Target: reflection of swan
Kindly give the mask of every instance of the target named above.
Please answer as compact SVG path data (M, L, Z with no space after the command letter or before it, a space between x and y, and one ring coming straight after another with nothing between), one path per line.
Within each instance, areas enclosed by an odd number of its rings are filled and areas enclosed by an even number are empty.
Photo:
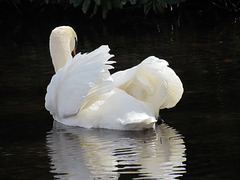
M78 54L73 58L70 51L75 51L75 44L77 40L76 34L72 28L64 26L53 29L50 38L50 51L56 73L53 77L47 89L46 100L45 106L50 112L56 120L64 124L69 125L85 127L89 128L94 127L98 127L110 129L135 129L152 128L157 119L159 109L168 108L175 106L182 96L183 90L181 81L172 69L168 67L168 63L165 61L152 56L146 59L137 66L127 70L118 72L110 76L109 70L113 61L107 61L113 56L108 53L110 49L106 46L102 46L89 54Z
M186 160L185 155L185 146L182 137L172 128L164 124L157 126L155 130L139 131L116 131L100 129L86 129L75 127L66 126L56 122L55 121L53 129L47 136L47 143L49 150L49 155L51 159L51 169L56 178L65 179L117 179L122 176L134 177L137 179L161 179L173 179L182 175L185 171L185 167L183 163Z

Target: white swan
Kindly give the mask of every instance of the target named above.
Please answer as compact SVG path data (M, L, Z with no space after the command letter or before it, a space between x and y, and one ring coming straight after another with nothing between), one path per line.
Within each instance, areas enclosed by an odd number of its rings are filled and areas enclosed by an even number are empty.
M153 56L147 58L141 63L133 68L110 75L109 71L112 67L113 61L107 61L114 56L109 54L109 47L105 45L100 47L92 52L83 54L79 53L73 58L71 54L76 48L77 35L74 30L68 26L62 26L54 29L50 36L50 52L55 70L56 74L52 78L50 83L47 88L47 93L45 99L45 107L52 114L54 119L66 125L83 127L88 128L100 128L124 130L139 130L147 128L153 128L159 114L159 109L174 107L180 99L183 93L183 87L181 81L172 69L168 67L168 62Z

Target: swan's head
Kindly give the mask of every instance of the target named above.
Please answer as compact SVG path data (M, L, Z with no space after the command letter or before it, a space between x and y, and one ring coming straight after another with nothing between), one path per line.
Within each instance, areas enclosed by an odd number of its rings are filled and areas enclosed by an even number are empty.
M61 27L57 27L51 32L49 44L50 46L50 52L55 71L56 72L66 64L67 60L68 60L73 57L72 56L76 54L77 40L77 36L75 32L72 27L66 26L59 26Z

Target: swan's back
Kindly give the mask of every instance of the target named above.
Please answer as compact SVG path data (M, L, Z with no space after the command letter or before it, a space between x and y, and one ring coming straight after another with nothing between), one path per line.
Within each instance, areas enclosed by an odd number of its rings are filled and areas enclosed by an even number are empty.
M146 59L136 66L130 69L124 71L120 71L112 75L114 82L115 86L126 91L129 94L138 99L143 101L148 102L153 105L156 109L170 108L176 105L181 98L183 93L183 87L181 81L174 71L168 66L168 62L164 60L151 56Z

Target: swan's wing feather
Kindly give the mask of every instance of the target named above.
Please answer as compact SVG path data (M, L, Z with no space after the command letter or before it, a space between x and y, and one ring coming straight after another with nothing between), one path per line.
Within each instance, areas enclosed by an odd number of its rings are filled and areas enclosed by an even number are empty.
M85 127L90 128L100 128L130 130L139 130L145 128L149 128L153 127L153 123L157 121L155 118L155 112L150 104L139 100L128 94L124 91L118 88L113 88L113 90L98 97L98 99L93 102L89 107L82 110L75 116L71 116L63 120L63 123L68 125Z
M138 65L130 69L124 71L120 71L112 75L114 82L115 86L126 91L129 94L140 100L151 103L154 107L159 109L168 108L175 106L178 101L180 100L183 93L183 87L181 81L174 71L168 66L168 62L162 59L157 58L153 56L150 56Z
M116 72L111 75L112 79L113 77L114 82L114 86L117 87L121 87L121 89L125 89L129 84L131 84L135 75L137 66L134 67L129 69L128 69Z
M112 90L113 86L112 80L110 76L109 69L114 67L110 66L114 61L108 62L108 59L113 56L108 53L110 49L106 46L101 46L101 47L92 52L88 54L79 54L73 58L69 59L65 66L58 71L52 78L51 82L47 88L47 93L45 99L46 100L45 105L48 110L59 119L70 116L75 115L81 109L92 101L92 99L104 93L108 92Z

